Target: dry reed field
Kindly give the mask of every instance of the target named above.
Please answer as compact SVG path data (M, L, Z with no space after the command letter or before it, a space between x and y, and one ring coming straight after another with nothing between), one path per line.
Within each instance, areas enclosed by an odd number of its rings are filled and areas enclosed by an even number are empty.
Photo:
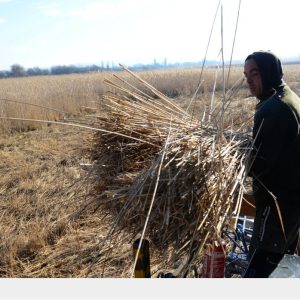
M74 115L84 113L85 107L94 107L100 96L109 91L114 90L103 82L105 78L111 78L113 74L104 72L79 75L42 76L4 79L0 81L0 108L1 116L7 116L19 118L50 120L57 120ZM138 73L139 75L163 93L170 97L177 99L191 97L195 91L199 82L199 77L200 71L195 69L144 71ZM0 130L4 132L28 130L40 127L37 123L20 122L14 121L0 120ZM215 73L215 69L206 69L200 91L201 97L201 103L205 101L213 88ZM232 70L233 81L238 79L241 75L242 70ZM220 73L217 83L217 90L221 89Z
M224 97L221 69L216 79L216 68L205 69L199 91L195 96L201 70L168 70L132 73L127 70L115 73L101 73L82 75L50 76L0 80L0 116L21 119L35 119L56 122L56 124L19 120L1 119L0 154L1 158L0 201L0 276L5 277L132 277L135 260L132 250L132 243L138 235L150 239L151 273L154 278L160 270L173 270L182 266L177 276L198 276L201 271L202 258L207 246L220 239L222 229L238 211L243 197L245 173L245 162L249 145L255 100L248 97L248 92L242 81L242 67L232 68ZM296 92L300 91L298 66L284 66L285 79Z

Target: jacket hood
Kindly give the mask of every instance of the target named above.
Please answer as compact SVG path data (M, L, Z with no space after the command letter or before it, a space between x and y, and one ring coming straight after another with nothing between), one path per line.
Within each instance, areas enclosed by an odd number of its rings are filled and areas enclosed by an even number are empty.
M269 51L258 51L254 52L247 57L245 61L250 59L254 59L259 69L262 81L263 89L263 98L271 96L274 92L274 90L278 91L284 84L283 79L283 73L280 59L276 55Z

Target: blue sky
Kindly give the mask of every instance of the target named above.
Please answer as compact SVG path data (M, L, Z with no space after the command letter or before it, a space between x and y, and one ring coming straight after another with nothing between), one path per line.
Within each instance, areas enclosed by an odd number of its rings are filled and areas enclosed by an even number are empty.
M18 63L27 68L36 66L43 67L65 64L99 64L109 62L128 64L143 63L152 63L155 57L158 62L162 62L166 57L168 62L199 61L203 58L212 22L219 0L55 0L51 1L41 0L0 0L0 36L1 40L0 55L0 70L9 69L12 64ZM254 50L265 49L272 50L282 57L300 55L299 21L299 0L276 1L272 0L242 0L239 23L233 59L243 59ZM239 0L223 0L224 38L224 49L225 59L229 59L230 55ZM220 14L219 12L207 58L213 59L217 58L221 46L220 27Z

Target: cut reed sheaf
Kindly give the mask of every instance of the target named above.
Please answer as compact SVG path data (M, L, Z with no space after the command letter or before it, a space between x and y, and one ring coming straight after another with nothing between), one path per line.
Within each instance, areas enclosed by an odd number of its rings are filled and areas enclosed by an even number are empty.
M107 238L112 240L122 230L126 229L130 234L132 240L138 234L149 239L155 251L168 252L168 258L163 265L171 267L183 261L184 266L179 276L184 276L189 269L200 265L206 247L221 238L223 229L233 215L238 213L243 194L243 182L245 175L244 161L247 152L244 147L246 139L243 134L230 131L219 131L223 126L200 122L168 98L128 69L124 68L133 77L137 84L135 85L115 76L116 81L106 80L107 84L114 87L118 92L105 94L101 99L101 113L97 116L94 126L113 133L97 132L94 137L94 146L93 155L97 162L97 171L100 179L97 188L100 203L117 215ZM141 83L144 88L137 88Z

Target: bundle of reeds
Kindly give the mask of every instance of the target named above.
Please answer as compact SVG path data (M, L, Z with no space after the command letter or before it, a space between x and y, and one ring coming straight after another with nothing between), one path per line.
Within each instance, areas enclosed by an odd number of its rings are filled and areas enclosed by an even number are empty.
M94 157L98 163L99 184L96 186L100 195L100 202L117 214L110 232L111 236L126 227L132 234L132 238L139 233L143 237L149 238L154 248L168 252L168 261L164 264L169 266L179 261L186 262L179 276L184 276L189 268L201 263L206 246L220 240L223 228L233 214L238 212L242 197L245 172L244 164L245 154L241 146L244 140L239 133L221 131L222 126L214 126L200 122L134 73L125 68L137 84L132 84L115 75L117 83L106 79L106 83L117 89L117 93L108 93L101 98L101 113L97 118L95 127L103 129L103 132L97 132L94 137ZM143 89L136 87L142 85Z

